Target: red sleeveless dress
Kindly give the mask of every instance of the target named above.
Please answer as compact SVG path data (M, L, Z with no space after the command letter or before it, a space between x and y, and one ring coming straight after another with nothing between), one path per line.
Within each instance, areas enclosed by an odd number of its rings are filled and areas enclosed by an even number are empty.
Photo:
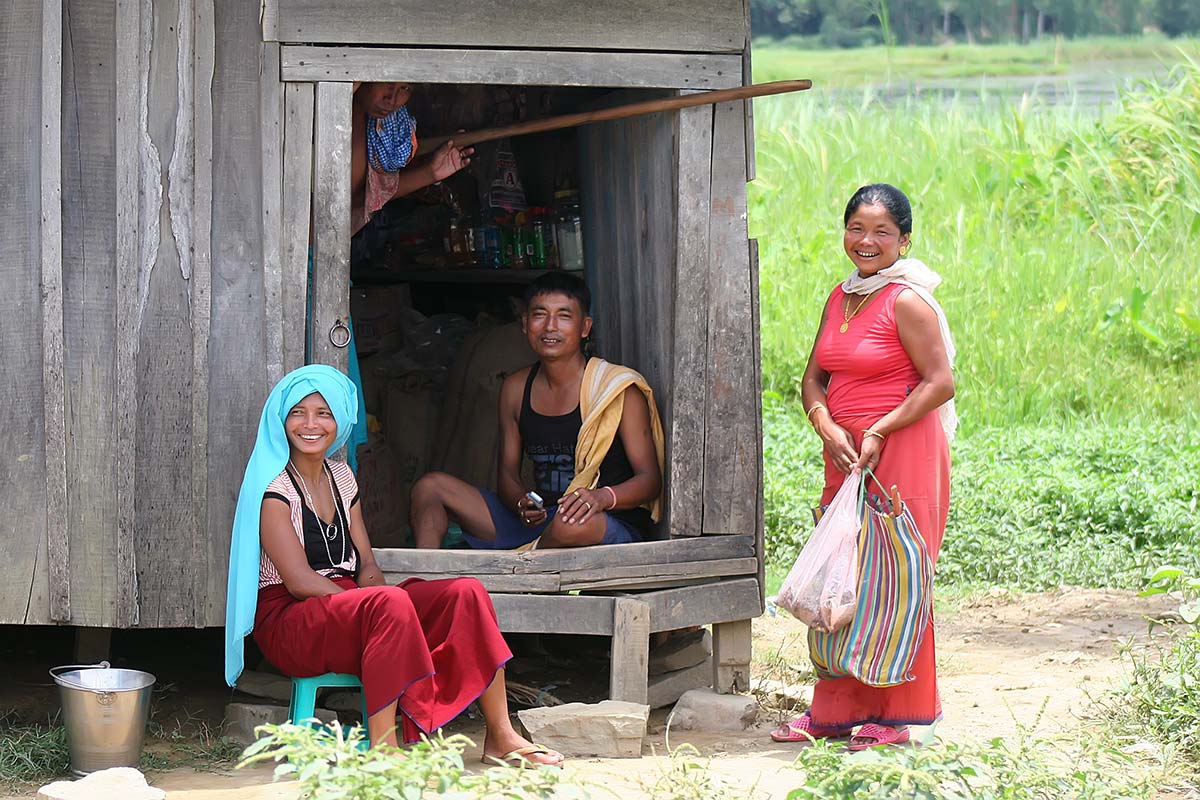
M896 299L906 287L893 283L882 290L849 323L846 333L841 333L845 294L840 285L833 290L827 303L827 319L819 335L814 355L818 366L830 375L826 403L834 421L852 435L856 448L861 447L863 431L898 406L922 379L899 339L895 314ZM950 485L949 445L936 409L918 421L887 436L875 472L884 486L897 485L935 564L947 520ZM886 725L929 725L942 716L936 678L934 624L931 617L912 669L915 680L895 687L873 688L851 678L817 681L810 713L813 724L843 728L871 722ZM829 504L845 479L826 456L822 504Z

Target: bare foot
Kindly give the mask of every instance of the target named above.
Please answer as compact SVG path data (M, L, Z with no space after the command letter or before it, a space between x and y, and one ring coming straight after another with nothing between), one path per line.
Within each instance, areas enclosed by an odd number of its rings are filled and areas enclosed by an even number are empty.
M509 725L507 731L495 730L489 726L485 737L484 752L485 760L495 759L504 760L506 756L520 749L534 747L533 743L522 737ZM562 767L564 760L562 754L549 749L525 753L522 757L535 765L545 765L555 767ZM514 766L519 765L520 758L513 758L510 763Z

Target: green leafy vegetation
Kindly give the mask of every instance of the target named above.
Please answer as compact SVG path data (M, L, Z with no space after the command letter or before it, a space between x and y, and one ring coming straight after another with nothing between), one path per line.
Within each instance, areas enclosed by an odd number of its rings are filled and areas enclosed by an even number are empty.
M846 755L842 745L821 741L801 751L795 766L804 772L804 784L789 793L788 800L830 800L848 798L859 800L1006 800L1133 800L1155 796L1154 785L1162 774L1157 764L1142 764L1121 749L1098 738L1081 737L1077 746L1066 748L1061 742L1036 735L1027 727L1010 739L996 738L985 741L941 742L932 747L890 748Z
M339 800L350 797L359 800L421 800L432 797L448 797L463 800L530 800L553 797L565 800L586 796L579 789L561 781L561 771L552 768L524 769L497 767L470 774L463 763L463 752L472 742L462 735L424 739L403 749L383 747L361 750L357 746L362 737L361 728L344 729L336 725L317 728L290 724L262 726L265 736L245 750L241 767L264 761L277 761L276 777L298 781L307 800Z
M65 776L69 768L69 755L64 727L60 725L37 725L16 721L10 714L0 715L0 786L12 787L19 784L41 782Z

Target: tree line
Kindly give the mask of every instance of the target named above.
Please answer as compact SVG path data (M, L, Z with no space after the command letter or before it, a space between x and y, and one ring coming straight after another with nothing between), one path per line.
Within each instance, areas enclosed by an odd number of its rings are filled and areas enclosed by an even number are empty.
M1074 37L1108 35L1137 35L1154 28L1171 37L1200 33L1200 0L751 0L751 23L754 36L778 39L797 38L832 47L852 47L891 42L899 44L927 44L948 41L975 43L1006 42L1028 42L1046 36Z

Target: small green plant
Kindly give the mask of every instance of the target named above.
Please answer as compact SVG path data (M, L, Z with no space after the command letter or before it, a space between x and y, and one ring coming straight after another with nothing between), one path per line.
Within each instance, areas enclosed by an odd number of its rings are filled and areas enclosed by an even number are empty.
M657 776L642 781L642 788L646 796L658 800L757 800L765 796L754 787L737 787L711 773L709 759L703 758L697 748L690 744L684 744L670 751L670 759Z
M789 793L788 800L830 800L848 798L859 800L1012 800L1134 800L1153 796L1154 773L1117 748L1086 737L1076 748L1065 748L1061 743L1034 735L1030 728L1022 728L1015 737L868 751L847 755L842 747L822 740L800 752L795 766L804 772L804 784Z
M473 743L463 735L428 737L403 749L382 747L360 750L361 728L344 729L336 723L329 727L314 728L290 724L261 726L257 732L265 735L245 750L240 767L264 761L277 761L276 777L298 780L306 800L422 800L439 796L459 800L533 800L552 797L568 800L587 797L583 790L561 781L561 771L546 767L537 769L491 768L472 775L463 764L463 751Z
M10 715L1 715L0 720L0 785L12 785L20 783L35 783L55 779L67 774L69 767L69 755L64 727L60 725L33 725L16 722Z

